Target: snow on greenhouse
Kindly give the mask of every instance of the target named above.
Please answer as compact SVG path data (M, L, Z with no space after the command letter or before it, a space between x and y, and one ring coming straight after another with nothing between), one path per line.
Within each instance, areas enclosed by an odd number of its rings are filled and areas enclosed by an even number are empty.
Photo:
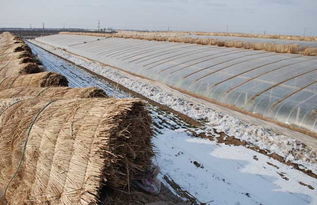
M196 96L214 103L219 104L244 113L275 122L293 129L297 129L316 136L317 126L317 57L291 54L283 54L243 49L166 42L86 36L74 35L64 35L60 34L45 37L37 38L38 41L57 47L65 49L70 52L93 60L113 66L143 77L161 82L173 88L191 95Z

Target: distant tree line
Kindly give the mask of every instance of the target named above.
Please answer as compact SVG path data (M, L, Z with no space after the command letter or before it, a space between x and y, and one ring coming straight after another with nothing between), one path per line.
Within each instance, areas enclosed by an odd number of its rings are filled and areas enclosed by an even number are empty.
M5 32L10 32L16 35L27 39L34 38L45 35L51 35L56 34L60 32L89 32L112 33L116 33L116 31L112 29L100 29L99 31L90 29L70 28L0 28L0 33Z

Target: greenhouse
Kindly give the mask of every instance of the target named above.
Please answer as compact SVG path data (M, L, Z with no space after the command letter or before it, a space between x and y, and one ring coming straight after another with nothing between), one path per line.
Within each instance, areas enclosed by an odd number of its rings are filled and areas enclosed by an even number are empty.
M76 35L64 35L61 34L38 38L35 40L57 47L62 48L74 54L116 67L148 79L156 80L181 91L248 114L282 124L295 129L304 129L316 136L317 129L317 57L291 54L283 54L252 50L190 44L115 38L111 38Z

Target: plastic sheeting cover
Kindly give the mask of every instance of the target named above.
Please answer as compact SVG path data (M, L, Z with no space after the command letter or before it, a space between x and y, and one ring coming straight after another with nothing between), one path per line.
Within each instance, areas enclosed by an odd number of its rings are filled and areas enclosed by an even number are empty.
M305 128L317 134L317 57L306 56L291 54L280 54L261 51L211 46L204 46L189 44L128 39L98 37L74 35L60 35L55 35L37 38L38 41L62 48L68 51L103 63L108 64L145 77L162 82L168 85L223 104L234 106L242 110L260 115L296 127Z

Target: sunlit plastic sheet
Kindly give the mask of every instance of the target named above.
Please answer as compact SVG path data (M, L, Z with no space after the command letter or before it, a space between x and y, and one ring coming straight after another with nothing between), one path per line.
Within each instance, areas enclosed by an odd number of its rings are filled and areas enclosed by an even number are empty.
M62 48L74 53L103 63L108 64L145 77L162 82L168 85L212 100L225 105L233 105L239 109L297 127L304 128L317 133L317 57L306 56L291 54L281 54L269 52L243 49L165 42L130 39L112 38L72 35L58 35L37 38L38 41Z

